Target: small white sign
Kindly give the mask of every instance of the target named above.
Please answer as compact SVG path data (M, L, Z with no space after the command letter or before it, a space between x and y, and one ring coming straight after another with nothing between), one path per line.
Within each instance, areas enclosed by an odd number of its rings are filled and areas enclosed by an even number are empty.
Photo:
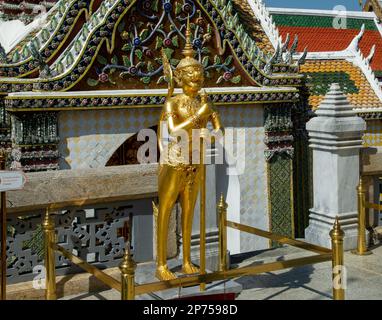
M0 171L0 192L22 189L26 181L26 177L24 173L20 171Z

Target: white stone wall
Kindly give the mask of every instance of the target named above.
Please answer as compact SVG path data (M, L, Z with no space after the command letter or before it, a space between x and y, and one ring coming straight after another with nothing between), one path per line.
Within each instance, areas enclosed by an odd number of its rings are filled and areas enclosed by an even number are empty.
M247 225L257 227L264 230L269 230L268 199L267 184L266 161L264 155L265 145L264 143L265 133L263 125L264 121L263 106L259 105L257 106L241 106L223 107L219 108L223 123L226 128L235 128L240 132L245 133L245 143L235 143L239 153L245 155L245 171L242 175L228 177L228 192L227 196L228 210L228 219L234 221ZM267 239L241 232L228 228L228 248L231 254L269 248L269 242Z
M141 130L141 129L148 128L157 124L161 110L161 108L136 108L138 109L116 110L103 110L73 111L61 112L59 118L59 131L60 139L59 150L61 155L60 164L60 169L68 169L89 168L104 167L109 159L114 153L127 139Z

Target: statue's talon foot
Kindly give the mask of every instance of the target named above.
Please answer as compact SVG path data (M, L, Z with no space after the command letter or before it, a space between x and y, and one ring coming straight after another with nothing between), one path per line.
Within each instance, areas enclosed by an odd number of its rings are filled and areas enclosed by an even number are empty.
M156 269L156 273L155 275L159 280L163 281L176 279L177 278L175 274L169 270L167 266L161 266Z
M199 273L200 271L200 269L191 263L185 263L182 268L182 272L186 274L192 274Z

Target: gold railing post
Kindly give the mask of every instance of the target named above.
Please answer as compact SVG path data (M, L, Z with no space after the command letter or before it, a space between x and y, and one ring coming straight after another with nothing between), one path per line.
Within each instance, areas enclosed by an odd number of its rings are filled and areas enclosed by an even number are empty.
M135 276L136 264L131 255L130 249L130 245L128 244L122 261L119 267L121 274L121 281L122 285L121 292L121 300L135 300Z
M330 232L330 235L332 243L332 269L333 291L333 300L345 300L345 290L344 285L346 282L346 273L344 267L344 258L343 243L344 233L341 227L339 221L337 216L333 228Z
M219 271L226 271L227 267L227 228L226 224L227 218L227 203L225 202L223 194L222 193L218 206L219 218Z
M53 248L53 244L55 243L55 230L54 221L49 213L49 209L47 207L46 212L42 226L44 234L44 241L45 259L46 279L46 283L45 296L47 300L57 300L56 291L56 283L55 260L55 252Z
M366 255L371 254L371 251L368 251L366 243L366 191L363 179L361 175L357 189L358 207L358 232L357 245L357 249L351 252L358 255Z
M200 158L201 170L200 174L201 178L200 181L201 185L200 190L200 274L205 276L206 272L206 178L205 155L205 150L204 139L200 137ZM206 291L206 285L203 281L200 284L200 291Z
M7 232L6 209L6 192L1 192L1 208L0 217L1 247L1 279L1 283L0 300L6 300L6 284L7 262L6 246ZM6 157L3 149L0 149L0 170L5 170L5 165Z

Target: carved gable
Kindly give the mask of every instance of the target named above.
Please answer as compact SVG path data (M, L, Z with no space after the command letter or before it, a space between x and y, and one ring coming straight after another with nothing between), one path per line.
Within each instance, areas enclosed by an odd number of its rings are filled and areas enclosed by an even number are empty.
M78 86L81 90L93 88L99 89L154 88L166 88L161 57L161 50L164 50L174 69L182 57L181 51L185 44L185 33L187 17L190 17L193 45L196 52L196 57L203 65L205 69L206 85L210 87L221 86L254 85L250 77L243 69L237 57L230 46L225 45L221 36L226 27L222 24L219 28L198 2L186 1L163 1L157 0L153 1L139 1L119 22L115 36L114 50L110 55L105 48L98 54L96 62L84 81ZM237 39L235 44L239 45ZM217 20L222 22L222 18ZM217 15L216 11L213 16Z

